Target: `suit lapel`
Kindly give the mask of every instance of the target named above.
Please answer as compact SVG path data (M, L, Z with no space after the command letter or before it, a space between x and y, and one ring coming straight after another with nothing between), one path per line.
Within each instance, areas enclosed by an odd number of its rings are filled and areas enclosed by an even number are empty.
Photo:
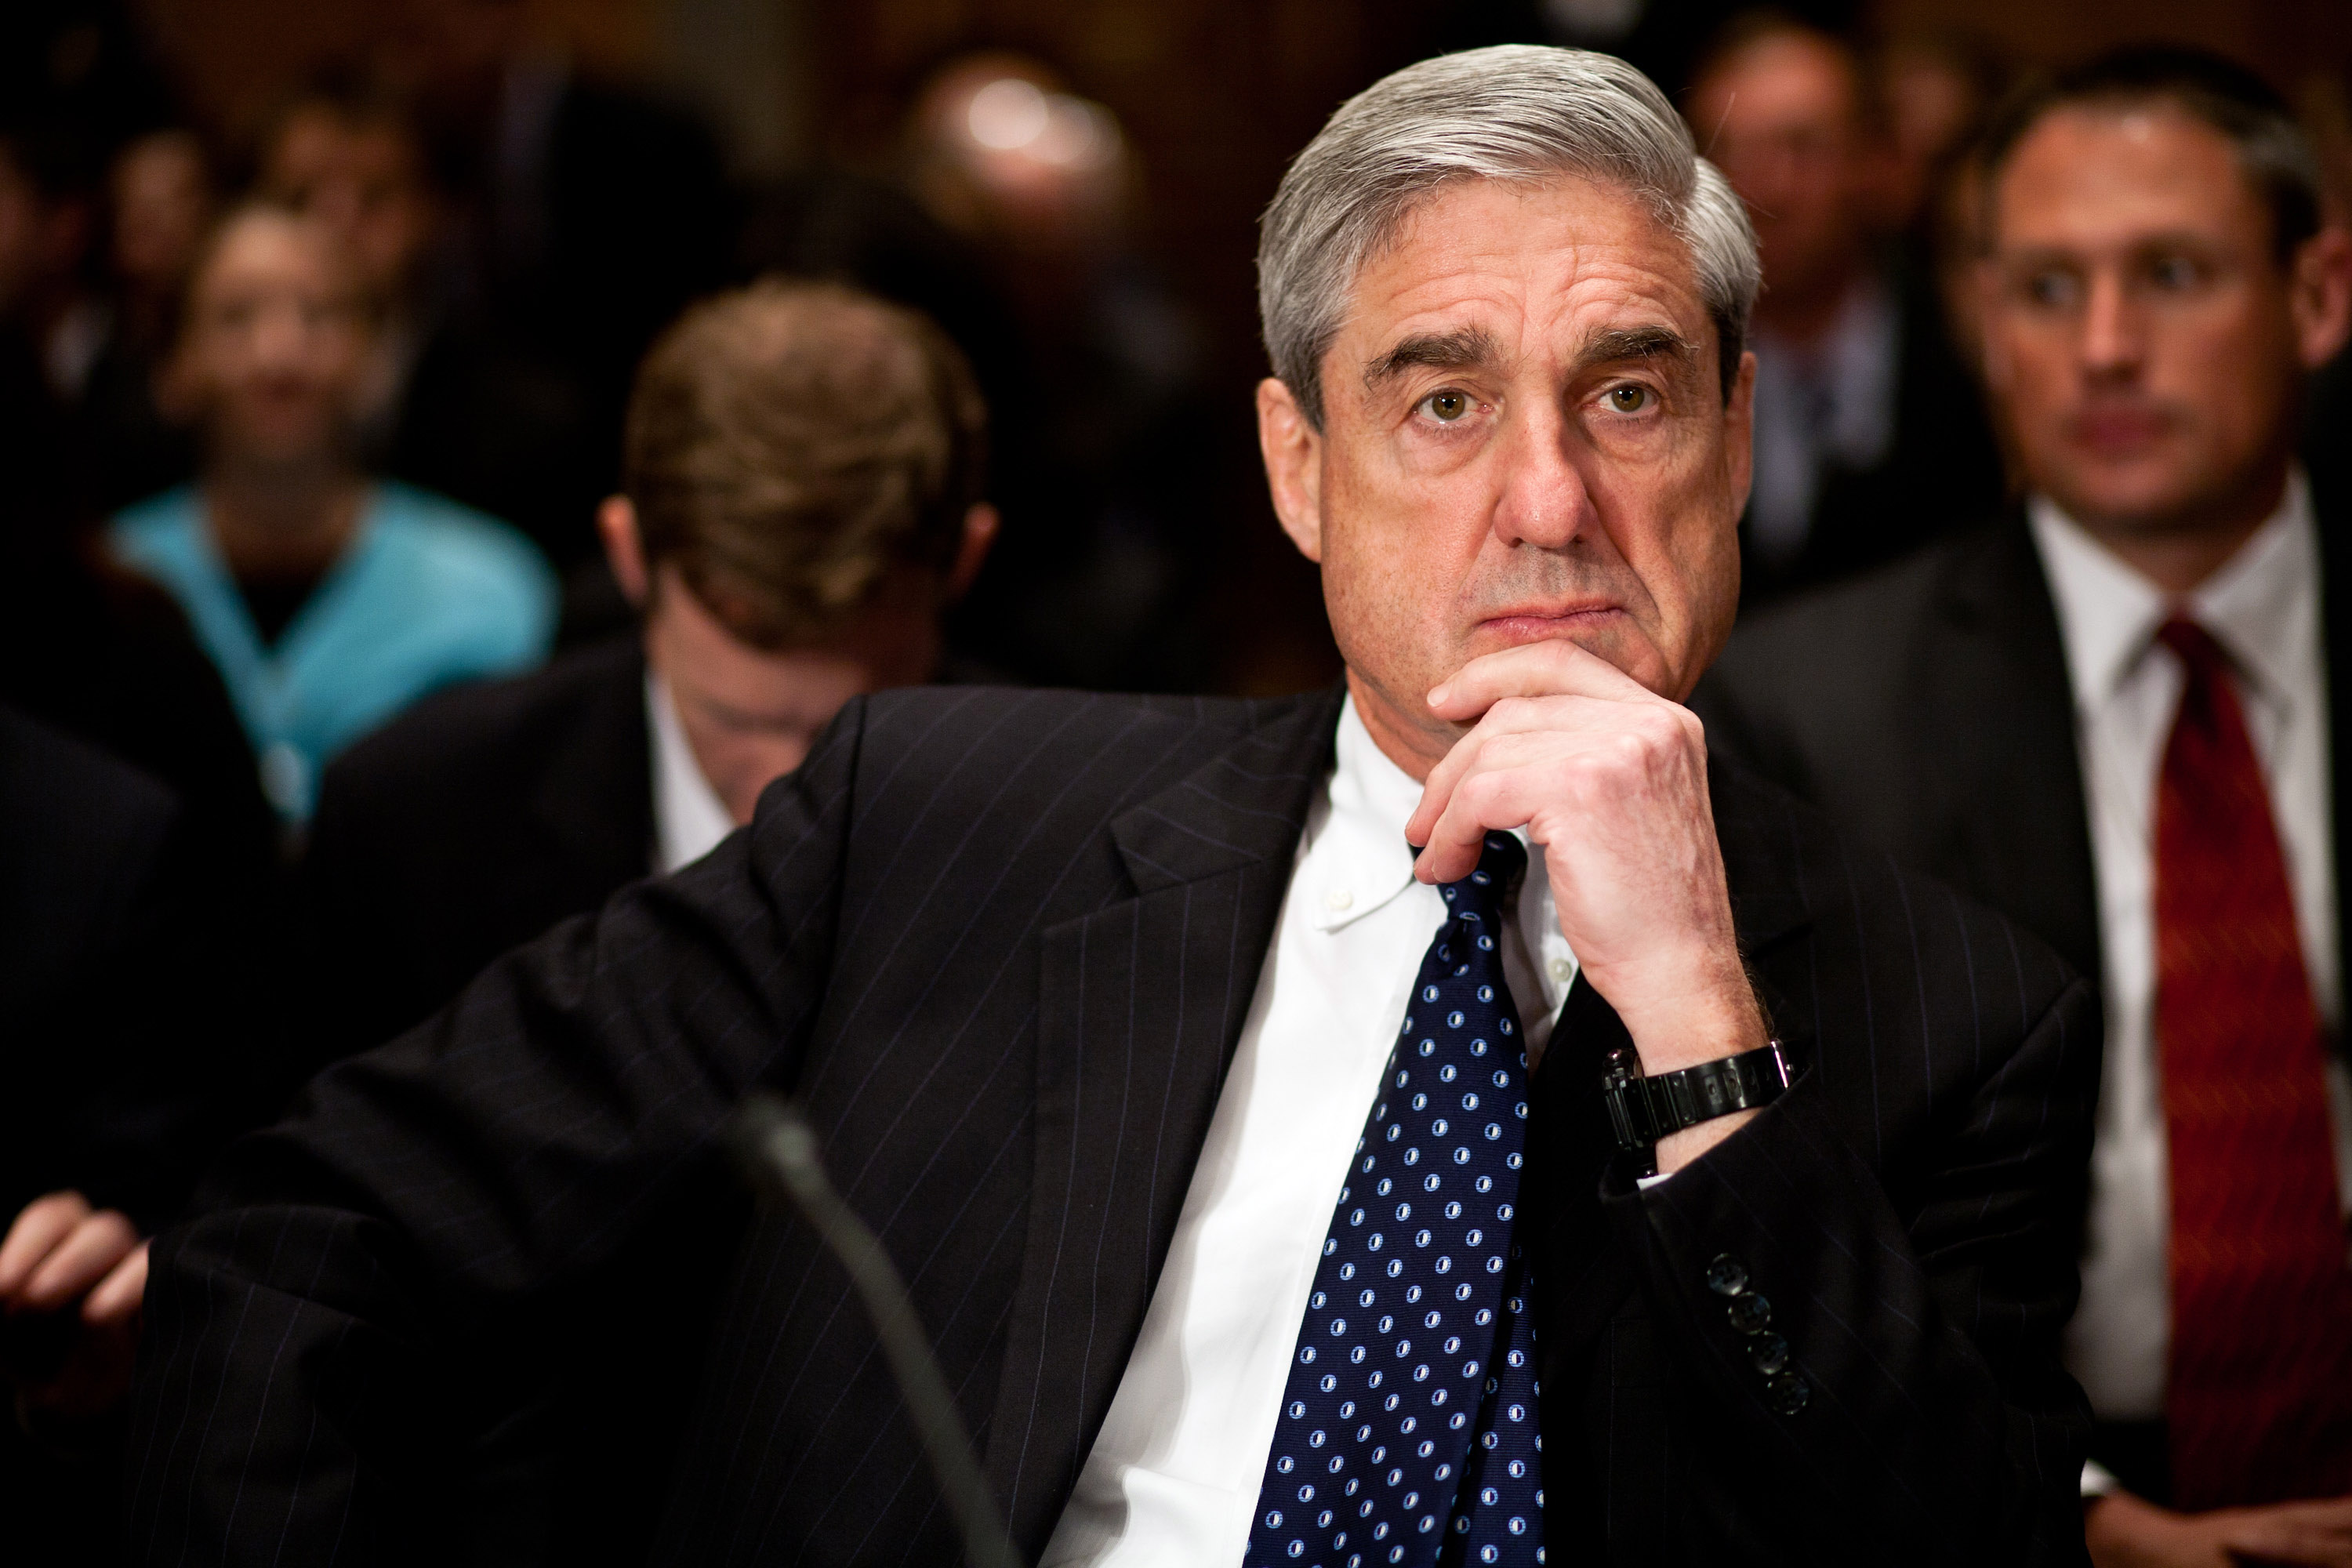
M1045 1544L1106 1414L1138 1335L1271 941L1309 802L1328 772L1340 693L1296 702L1182 781L1115 818L1111 835L1134 895L1044 932L1037 1054L1035 1159L1028 1232L1003 1373L987 1438L987 1467L1017 1539L1032 1556Z
M1927 868L2010 914L2050 942L2079 972L2095 980L2101 973L2096 891L2069 673L2054 604L2030 529L2020 511L1957 557L1937 603L1918 680L1925 700L1906 720L1916 727L1914 753L1929 760L1919 783L1942 798L1922 804L1942 827L1942 840L1927 846Z

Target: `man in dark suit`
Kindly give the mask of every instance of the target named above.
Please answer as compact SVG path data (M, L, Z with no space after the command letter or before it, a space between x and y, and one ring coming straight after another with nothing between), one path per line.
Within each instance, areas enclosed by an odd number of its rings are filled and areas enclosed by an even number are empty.
M1754 487L1743 529L1743 604L1751 606L1891 561L2000 504L2003 472L1974 379L1951 351L1933 278L1909 275L1882 257L1885 113L1853 48L1842 39L1777 13L1733 24L1696 71L1686 112L1701 142L1748 203L1759 229L1765 279L1752 343L1759 359Z
M1347 104L1284 177L1262 239L1263 311L1277 376L1259 388L1261 443L1284 528L1322 570L1347 689L1273 703L929 689L864 697L719 851L502 961L425 1028L320 1076L289 1121L241 1147L156 1258L132 1548L148 1562L414 1559L945 1563L956 1545L847 1282L803 1225L730 1200L717 1136L747 1089L787 1086L806 1103L848 1196L896 1255L1022 1550L1050 1563L2066 1562L2078 1559L2082 1403L2058 1362L2096 1065L2088 986L1994 915L1849 851L1810 810L1706 756L1686 695L1731 623L1753 370L1739 348L1757 270L1745 216L1661 93L1622 61L1516 47L1425 60Z
M92 747L0 706L0 1372L10 1411L0 1425L0 1552L13 1564L83 1563L110 1531L120 1470L121 1424L147 1265L142 1239L171 1215L184 1196L237 1076L215 1008L222 952L199 932L198 900L218 882L193 883L184 814L169 789Z
M2343 345L2352 316L2352 239L2321 226L2315 165L2281 102L2237 68L2172 51L2137 51L2086 65L2016 106L1990 142L1985 315L1990 378L2032 492L2021 510L1885 574L1758 621L1737 637L1696 702L1715 738L1895 854L2007 911L2104 984L2107 1050L2079 1310L2068 1357L2101 1420L2084 1487L2093 1557L2106 1563L2352 1562L2352 1311L2342 1183L2352 1164L2338 1029L2344 974L2347 737L2352 735L2352 608L2339 531L2293 461L2305 376Z
M318 1005L314 1045L334 1055L380 1043L428 1016L495 957L647 874L677 869L749 820L763 786L792 769L852 695L931 678L940 666L940 616L979 571L997 522L982 495L985 410L961 354L923 318L839 287L764 283L698 305L656 344L637 377L621 494L605 502L599 521L614 574L644 618L640 635L577 652L527 678L461 689L428 701L341 757L326 775L306 864Z

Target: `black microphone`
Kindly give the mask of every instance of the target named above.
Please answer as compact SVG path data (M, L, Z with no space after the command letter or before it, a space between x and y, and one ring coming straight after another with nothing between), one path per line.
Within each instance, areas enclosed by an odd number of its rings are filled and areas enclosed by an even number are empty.
M724 1142L754 1188L796 1205L852 1278L867 1308L894 1377L963 1539L966 1557L974 1568L1024 1568L1007 1534L947 1384L896 1268L877 1237L842 1198L825 1173L814 1130L795 1102L760 1090L748 1097L724 1131Z

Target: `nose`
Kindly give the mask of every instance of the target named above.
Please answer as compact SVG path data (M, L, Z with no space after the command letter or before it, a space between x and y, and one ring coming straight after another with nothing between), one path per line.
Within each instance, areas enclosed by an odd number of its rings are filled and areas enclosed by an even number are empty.
M2083 319L2080 353L2083 369L2095 379L2107 380L2131 377L2140 365L2144 349L2140 314L2118 270L2103 268L2090 278Z
M1507 422L1501 458L1501 481L1494 510L1492 529L1498 542L1554 550L1564 548L1594 521L1591 494L1576 464L1568 422L1558 406L1547 405Z

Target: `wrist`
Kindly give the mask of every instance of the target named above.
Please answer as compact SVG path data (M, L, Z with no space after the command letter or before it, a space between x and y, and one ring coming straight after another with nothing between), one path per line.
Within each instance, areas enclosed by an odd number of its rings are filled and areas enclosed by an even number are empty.
M1596 989L1615 1006L1648 1076L1652 1077L1763 1047L1769 1037L1765 1019L1745 973L1735 963L1727 974L1719 973L1698 984L1626 1005L1619 1003L1596 981Z
M1703 1122L1664 1138L1655 1145L1653 1159L1659 1174L1671 1174L1692 1163L1761 1113L1757 1110L1745 1110Z

